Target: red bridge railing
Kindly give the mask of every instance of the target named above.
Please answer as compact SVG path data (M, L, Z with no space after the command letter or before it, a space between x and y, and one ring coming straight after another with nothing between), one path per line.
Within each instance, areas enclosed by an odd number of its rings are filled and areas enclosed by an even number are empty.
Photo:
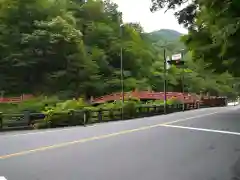
M130 92L124 93L124 98L126 99L133 98L137 98L141 100L164 100L164 92L159 92L141 91L132 91L134 92ZM167 92L167 99L170 99L175 98L179 100L187 103L188 102L193 102L200 101L200 97L199 96L195 94L185 93L184 94L179 92ZM94 103L101 103L118 100L122 99L122 93L113 93L113 94L102 96L97 98L93 98L92 101Z
M24 100L25 100L29 99L33 97L33 95L27 95L23 94L23 95L16 97L3 97L1 98L0 96L0 103L18 103Z

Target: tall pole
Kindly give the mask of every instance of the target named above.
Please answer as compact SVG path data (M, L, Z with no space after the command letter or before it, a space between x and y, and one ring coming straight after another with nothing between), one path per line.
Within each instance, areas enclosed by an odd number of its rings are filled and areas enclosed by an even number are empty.
M124 109L123 111L124 108L124 82L123 67L123 49L122 44L121 42L120 57L120 62L121 66L120 64L121 72L121 85L122 101L122 120L123 118ZM123 24L121 24L120 27L120 34L121 40L122 42L123 30Z
M166 50L164 47L164 114L167 114L167 82L166 75L167 71L166 73L167 70L166 67L167 63L166 56Z
M236 89L236 84L235 83L233 84L233 90L235 92ZM236 100L234 96L234 106L236 106ZM235 96L235 95L234 95Z
M182 110L185 111L185 103L184 100L185 102L185 97L184 92L185 94L184 85L184 67L182 70L182 86L183 100L183 105Z
M1 101L3 101L4 94L4 90L2 90L1 93Z
M183 104L182 111L185 111L185 104L184 100L185 102L185 97L184 92L185 94L184 83L184 66L183 64L182 71L182 84L181 82L182 86L183 100ZM183 62L183 51L182 49L181 56Z

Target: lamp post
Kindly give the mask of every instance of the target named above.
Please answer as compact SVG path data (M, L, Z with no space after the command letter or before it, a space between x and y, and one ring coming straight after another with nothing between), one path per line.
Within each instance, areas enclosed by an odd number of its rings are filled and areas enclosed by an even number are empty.
M167 74L166 76L167 72L167 66L166 68L167 64L166 54L166 50L164 47L164 114L167 114L167 78L166 80Z
M5 91L3 90L0 91L1 95L1 101L3 101L3 99Z
M159 47L163 48L164 65L164 70L163 74L164 84L163 82L164 90L164 114L167 114L167 63L168 63L166 55L166 45L162 45ZM166 44L166 43L167 42L163 43Z
M122 44L121 42L120 55L120 67L121 71L120 69L121 73L121 85L122 101L122 118L123 120L123 115L124 109L123 111L124 107L124 82L123 67L123 49ZM120 24L120 37L122 41L123 32L124 24Z
M185 99L185 95L184 97L185 90L184 85L184 67L182 67L182 86L183 100L183 104L182 111L185 111L185 101L184 103ZM185 49L182 49L181 52L181 59L183 62L183 53Z

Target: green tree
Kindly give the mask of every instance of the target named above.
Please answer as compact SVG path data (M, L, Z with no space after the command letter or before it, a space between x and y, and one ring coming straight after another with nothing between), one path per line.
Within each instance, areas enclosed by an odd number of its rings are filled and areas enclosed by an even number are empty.
M239 1L235 0L231 1L225 0L222 1L218 0L185 1L179 0L152 0L153 4L152 10L154 11L160 8L164 8L173 9L177 6L187 3L186 7L179 11L175 14L179 22L189 29L189 34L184 39L187 46L190 50L194 52L194 57L196 60L200 59L204 59L205 62L210 62L211 64L210 68L216 69L216 72L222 73L228 70L234 76L239 76L240 74L238 68L240 61L238 61L239 54L238 47L239 43L238 39L240 28L239 23L240 25L239 13L240 5Z

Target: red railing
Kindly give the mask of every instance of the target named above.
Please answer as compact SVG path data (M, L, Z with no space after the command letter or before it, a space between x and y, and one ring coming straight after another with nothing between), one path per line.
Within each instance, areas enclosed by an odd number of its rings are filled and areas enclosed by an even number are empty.
M159 92L141 91L132 91L134 92L130 92L124 93L124 98L126 99L133 98L137 98L143 100L164 100L164 92ZM185 93L184 94L179 92L167 92L167 99L170 99L175 98L181 101L183 101L187 103L193 102L200 101L200 97L195 94ZM118 100L122 99L122 94L120 93L116 93L108 95L107 95L96 98L93 98L92 101L94 103L103 103L105 102Z
M197 94L185 93L184 94L180 92L167 92L167 99L170 99L175 98L180 101L187 103L193 103L198 102L209 106L213 106L216 104L223 104L226 98L224 97L212 97L214 96L200 98ZM133 98L137 98L143 100L164 100L164 92L160 92L140 91L135 91L131 92L127 92L123 94L125 99ZM112 93L114 94L107 95L92 99L92 103L103 103L111 101L120 100L122 99L122 93ZM0 98L0 103L19 103L19 102L33 98L33 95L26 95L24 94L18 97L6 97Z
M25 100L29 99L33 97L33 95L27 95L23 94L23 95L16 97L3 97L1 98L0 96L0 103L18 103L24 100Z

